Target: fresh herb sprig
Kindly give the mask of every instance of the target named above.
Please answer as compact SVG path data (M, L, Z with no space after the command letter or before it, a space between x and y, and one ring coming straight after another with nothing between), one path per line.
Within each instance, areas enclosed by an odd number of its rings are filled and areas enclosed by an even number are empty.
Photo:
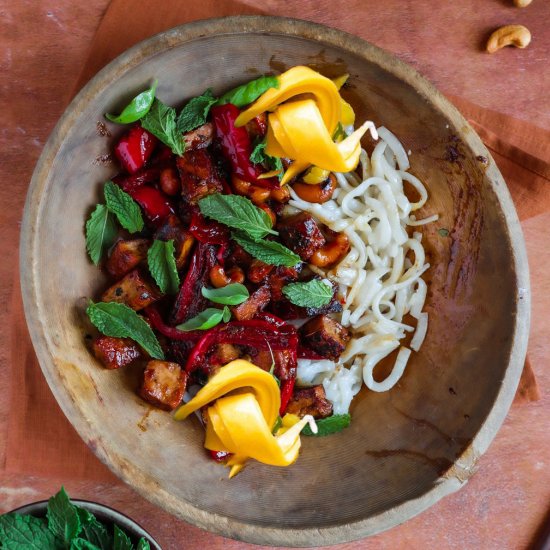
M206 122L210 110L217 100L212 94L212 89L207 89L202 95L192 98L184 107L177 118L177 128L179 132L184 133L192 130L202 125Z
M41 518L13 513L0 515L0 548L10 550L134 550L134 546L127 534L115 524L112 536L108 531L107 527L98 521L95 516L85 509L74 505L63 488L48 501L46 518ZM150 544L145 538L141 537L138 543L137 550L150 550Z
M175 248L173 240L165 241L155 240L148 251L147 256L149 271L162 292L166 294L174 294L178 292L180 282L175 259Z
M290 302L300 307L313 308L320 308L330 303L334 293L332 285L324 280L314 279L307 282L298 282L285 285L282 289L283 294L288 298Z
M292 267L301 262L300 257L295 253L278 242L265 240L256 240L252 238L244 232L232 232L232 238L247 252L263 262L271 265Z
M141 231L144 227L144 223L140 207L132 197L111 181L105 183L104 191L104 195L107 207L117 218L122 227L132 233Z
M266 141L261 141L255 145L250 157L250 161L256 164L261 164L265 165L272 170L280 172L277 174L280 181L284 174L283 166L281 158L268 155L265 151L266 145Z
M279 88L280 82L279 78L275 76L263 76L258 78L231 90L222 95L216 103L219 105L230 103L240 108L253 102L265 92L271 88Z
M228 322L231 317L231 312L227 306L222 309L212 308L208 308L189 320L177 326L176 328L183 331L200 330L207 330L217 325L221 322Z
M155 80L152 86L132 99L130 103L124 108L120 115L105 114L105 117L112 122L120 124L128 124L141 119L148 113L154 101L158 80Z
M305 426L301 433L307 436L315 436L320 437L330 435L341 431L349 426L351 421L351 414L342 414L340 415L335 415L322 419L316 421L318 432L314 434L308 424Z
M248 299L249 295L249 291L243 284L237 283L232 283L220 288L212 288L202 287L201 291L202 296L215 303L226 305L239 305Z
M182 133L177 129L176 120L176 110L157 99L155 99L149 111L141 120L141 124L143 128L150 132L171 149L174 154L180 156L184 154L185 146Z

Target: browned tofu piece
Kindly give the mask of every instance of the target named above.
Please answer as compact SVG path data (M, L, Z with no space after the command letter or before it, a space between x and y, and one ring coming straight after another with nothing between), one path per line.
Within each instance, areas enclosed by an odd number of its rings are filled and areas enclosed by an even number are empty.
M285 245L299 255L302 260L307 261L312 255L312 254L326 243L326 239L321 232L317 223L312 216L303 212L282 219L277 226L281 239Z
M296 371L296 363L293 359L290 351L282 350L274 350L271 352L268 350L253 350L251 353L251 362L263 370L270 371L273 364L275 362L273 374L280 380L285 381L294 376Z
M341 355L350 339L349 331L338 322L326 315L318 315L303 325L300 329L300 335L304 344L320 355L327 358L335 360Z
M269 274L273 270L275 266L265 263L257 259L253 259L250 266L247 271L247 277L251 282L255 283L259 283L263 281Z
M188 132L183 135L186 151L205 148L211 145L214 134L214 125L210 122L208 122L193 130Z
M296 390L290 400L287 407L286 412L302 417L308 414L317 419L325 418L332 415L333 411L332 403L326 399L325 391L322 385L318 385L311 388Z
M154 235L155 239L166 241L172 240L174 241L176 265L180 271L185 265L189 257L195 241L194 237L189 232L185 230L183 225L176 215L170 215L162 226L158 228Z
M156 406L162 409L170 411L176 408L182 401L186 388L188 378L187 374L178 364L165 361L153 360L148 363L144 372L143 381L139 394L143 399Z
M258 115L249 121L245 126L247 131L251 137L263 137L267 132L267 113L263 112Z
M250 295L248 299L239 305L232 307L231 309L234 316L238 321L248 320L252 318L266 307L271 298L271 293L268 285L262 285Z
M288 283L297 281L303 264L298 264L297 266L291 267L280 266L276 267L274 271L271 272L268 279L268 283L271 289L272 299L276 301L283 299L282 288Z
M239 358L241 354L238 348L231 344L226 343L222 343L217 345L214 352L215 358L221 365L225 365L230 362L234 360Z
M138 311L146 307L162 297L162 294L155 285L138 270L134 269L123 278L105 291L100 300L106 302L116 302L125 304L136 311Z
M208 195L223 191L222 181L218 173L217 169L209 152L205 149L189 150L176 161L182 185L182 196L187 203L195 204L202 198Z
M115 279L119 279L135 268L146 259L150 242L146 239L134 239L132 240L120 240L114 245L105 266L110 275Z
M117 369L128 365L143 355L138 345L130 339L124 338L111 337L102 335L95 339L93 343L93 351L96 358L108 369Z

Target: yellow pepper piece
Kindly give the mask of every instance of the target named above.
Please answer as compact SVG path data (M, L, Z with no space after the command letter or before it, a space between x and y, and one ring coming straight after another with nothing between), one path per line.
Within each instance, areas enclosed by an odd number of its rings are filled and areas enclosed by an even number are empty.
M242 388L249 388L255 395L261 410L267 422L270 426L274 425L280 406L280 394L278 385L272 375L249 362L244 360L235 360L222 367L196 395L191 401L177 409L174 415L175 420L183 420L192 413L209 403L232 391Z
M303 176L302 181L308 184L319 184L325 181L330 175L330 171L322 169L316 166L312 166Z
M282 103L298 95L305 94L311 94L315 99L324 122L331 134L341 118L341 107L340 96L334 82L315 71L305 66L296 66L283 73L279 77L279 88L270 88L247 109L241 113L235 122L235 126L242 126L253 118L266 111L273 111Z

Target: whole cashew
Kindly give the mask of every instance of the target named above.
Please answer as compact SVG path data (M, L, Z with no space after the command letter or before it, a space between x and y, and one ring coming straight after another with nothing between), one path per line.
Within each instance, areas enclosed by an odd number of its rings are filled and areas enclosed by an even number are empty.
M328 242L323 246L315 251L308 262L318 267L326 267L334 264L342 258L350 249L349 239L345 233L336 233L329 242Z
M524 48L528 46L531 40L531 33L524 25L506 25L494 31L491 35L487 43L486 49L488 53L493 53L506 46L512 45L519 48Z
M309 184L299 181L293 184L293 189L300 198L311 203L323 203L330 200L337 186L337 181L335 176L332 172L327 180L319 184Z
M514 5L517 7L522 8L527 6L533 1L531 0L514 0Z

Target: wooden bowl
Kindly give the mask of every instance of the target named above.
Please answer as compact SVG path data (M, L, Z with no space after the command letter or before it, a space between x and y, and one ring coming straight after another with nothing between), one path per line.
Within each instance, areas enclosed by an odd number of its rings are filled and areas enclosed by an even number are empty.
M197 22L164 32L135 46L102 70L73 100L50 137L35 170L26 203L21 243L21 278L27 322L44 375L66 416L98 457L147 499L185 520L216 533L254 543L296 546L318 546L358 539L401 523L465 484L501 424L512 401L525 356L529 322L528 267L520 226L506 185L486 148L465 120L433 86L395 57L353 36L312 23L272 17L235 17ZM345 94L355 107L360 121L367 117L392 130L410 151L411 170L427 184L431 197L424 213L439 213L439 221L426 227L424 240L431 264L428 302L431 324L421 353L414 354L400 383L387 393L363 392L353 405L351 428L327 438L304 438L300 459L292 467L280 469L253 463L231 481L226 470L204 456L202 427L195 420L177 424L166 412L152 411L135 393L137 378L132 369L115 372L102 369L88 351L84 341L86 329L82 298L95 297L106 282L86 256L83 224L99 197L99 186L116 171L116 166L100 163L123 128L108 125L113 135L103 136L96 127L105 112L115 112L156 77L159 81L158 96L175 106L211 87L217 94L260 74L306 63L332 77L349 71L351 85Z

